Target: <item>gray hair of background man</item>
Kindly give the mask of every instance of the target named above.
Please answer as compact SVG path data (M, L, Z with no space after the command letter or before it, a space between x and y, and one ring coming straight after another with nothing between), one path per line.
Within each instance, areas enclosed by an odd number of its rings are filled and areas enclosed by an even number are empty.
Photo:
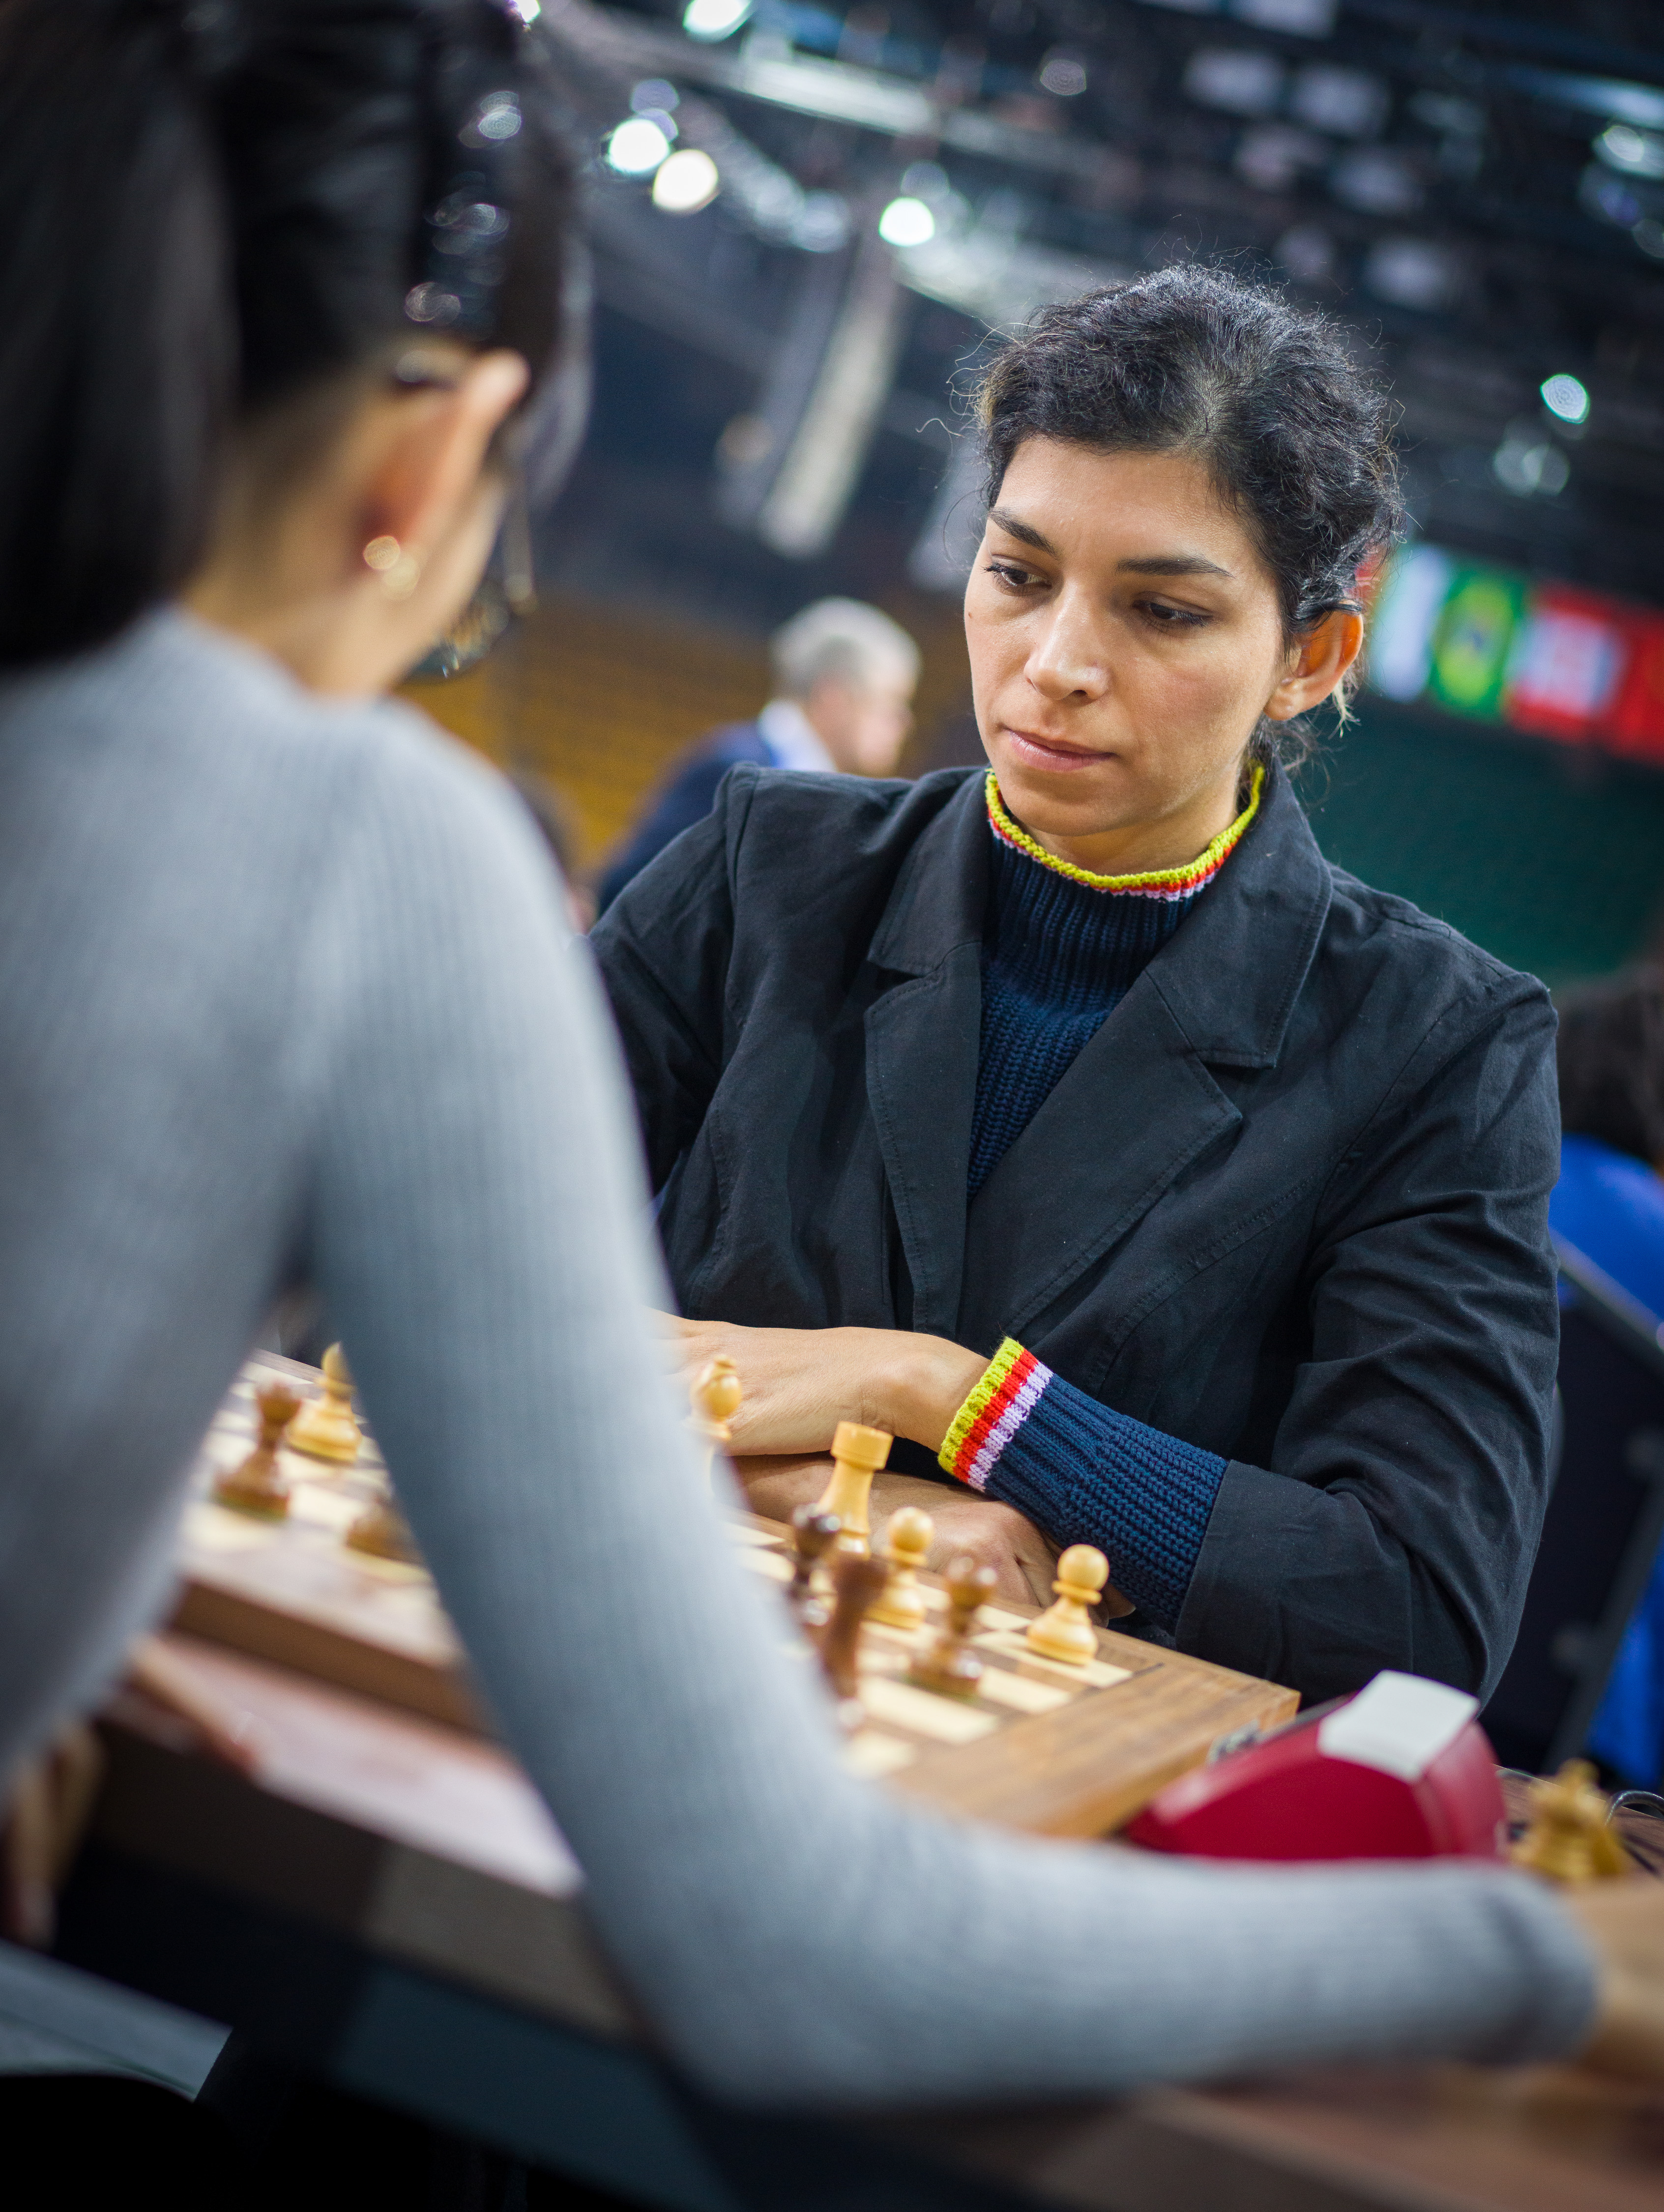
M920 661L917 646L906 631L877 608L847 599L829 598L808 605L774 633L769 643L778 696L805 700L819 683L832 678L861 690L900 681L909 689L916 680Z

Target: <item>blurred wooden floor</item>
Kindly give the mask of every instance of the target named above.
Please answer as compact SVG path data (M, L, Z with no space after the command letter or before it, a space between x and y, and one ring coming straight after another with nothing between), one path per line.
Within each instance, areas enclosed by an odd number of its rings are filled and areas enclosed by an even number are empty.
M529 621L511 633L478 669L450 682L407 685L404 696L504 769L537 775L553 787L565 816L577 872L591 873L633 821L650 790L678 751L714 725L750 718L768 696L768 655L762 641L695 626L660 614L568 598L549 598ZM969 709L969 685L958 604L922 593L886 601L886 609L918 640L923 658L915 731L904 766L914 770L934 755L943 732Z

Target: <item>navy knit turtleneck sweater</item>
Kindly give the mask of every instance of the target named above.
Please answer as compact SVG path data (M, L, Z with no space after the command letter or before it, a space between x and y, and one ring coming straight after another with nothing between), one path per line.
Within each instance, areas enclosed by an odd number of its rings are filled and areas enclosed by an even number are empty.
M983 956L981 1047L969 1182L973 1196L1155 953L1169 939L1205 886L1165 896L1102 890L1048 867L995 835Z
M1165 875L1094 878L1048 856L1005 811L991 776L987 798L993 848L983 957L981 1033L969 1183L973 1198L1099 1027L1203 894L1258 810L1260 778L1247 811L1193 865ZM1008 1340L969 1395L942 1445L941 1465L975 1488L1017 1507L1060 1544L1090 1541L1108 1554L1114 1584L1163 1628L1177 1625L1226 1461L1099 1404Z

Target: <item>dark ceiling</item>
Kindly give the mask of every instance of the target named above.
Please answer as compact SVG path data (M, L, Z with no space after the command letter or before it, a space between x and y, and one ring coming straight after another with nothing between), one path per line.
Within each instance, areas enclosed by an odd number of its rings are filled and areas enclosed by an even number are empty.
M687 37L680 6L549 0L544 17L593 162L591 202L598 301L597 415L588 453L544 540L563 580L681 602L752 627L829 585L877 596L900 575L927 521L950 447L955 374L995 329L1050 295L1187 256L1224 260L1341 313L1394 384L1416 524L1440 542L1664 605L1664 5L1617 0L1448 8L1398 0L1004 0L831 9L762 0L728 37ZM804 383L875 250L901 274L883 381L842 519L823 547L793 556L770 546L749 492L746 437L789 399L795 344ZM644 179L616 174L603 150L635 100L715 160L722 188L701 212L664 213ZM903 192L932 207L937 238L911 252L875 247L878 211ZM1559 420L1539 397L1557 374L1587 388L1587 421Z

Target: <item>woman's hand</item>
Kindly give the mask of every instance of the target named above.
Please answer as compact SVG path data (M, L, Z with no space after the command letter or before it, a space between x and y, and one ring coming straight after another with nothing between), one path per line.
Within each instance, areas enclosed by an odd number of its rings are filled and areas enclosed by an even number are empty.
M1569 1893L1561 1899L1593 1948L1600 1967L1599 2008L1591 2039L1580 2056L1584 2063L1606 2071L1656 2081L1664 2077L1664 1882L1649 1875L1605 1882Z
M981 1355L939 1338L908 1332L850 1328L812 1331L748 1328L718 1322L673 1320L668 1323L689 1377L719 1353L734 1360L745 1396L732 1424L735 1455L805 1455L827 1452L839 1420L851 1420L904 1436L936 1451L957 1410L987 1363Z
M875 1550L883 1550L884 1525L902 1506L918 1506L930 1515L935 1532L926 1565L932 1571L943 1572L953 1559L968 1556L978 1565L993 1567L997 1578L995 1595L1009 1602L1042 1607L1050 1603L1058 1549L1020 1511L970 1492L899 1473L880 1472L874 1479L869 1509ZM764 1517L789 1523L795 1507L818 1500L832 1472L830 1458L817 1455L739 1459L735 1465L749 1508Z

